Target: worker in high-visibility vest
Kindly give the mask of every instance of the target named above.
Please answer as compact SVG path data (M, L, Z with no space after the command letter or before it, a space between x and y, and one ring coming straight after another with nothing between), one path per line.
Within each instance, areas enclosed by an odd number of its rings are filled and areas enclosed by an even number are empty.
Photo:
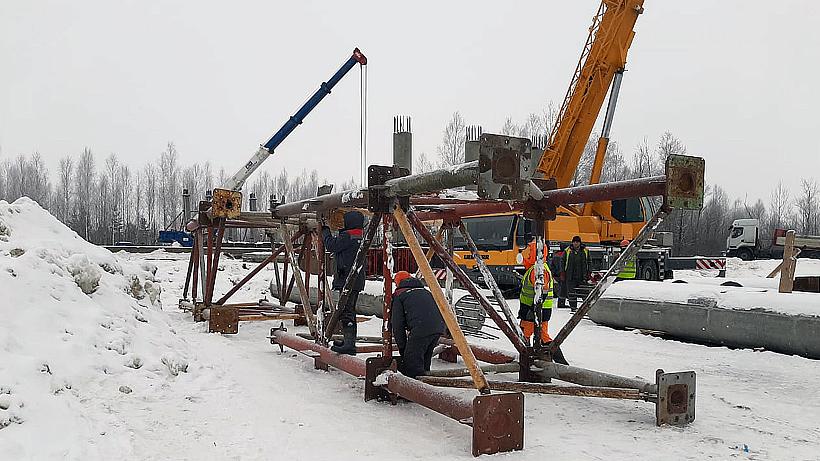
M627 260L622 270L617 274L617 280L624 280L635 279L637 275L636 258L637 257L633 256ZM629 241L624 239L620 242L621 252L625 251L629 244Z
M540 316L540 335L541 343L545 344L552 341L548 331L548 323L551 316L553 304L553 281L548 264L544 262L544 283L540 300L535 300L535 286L536 276L534 263L527 269L523 277L519 299L519 310L518 315L522 331L527 339L531 339L535 331L535 323L537 318L535 310L535 305L541 309Z

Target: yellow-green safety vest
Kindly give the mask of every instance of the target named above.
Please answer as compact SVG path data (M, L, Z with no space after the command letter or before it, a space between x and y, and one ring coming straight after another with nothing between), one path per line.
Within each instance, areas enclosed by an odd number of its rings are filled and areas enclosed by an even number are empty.
M535 289L534 285L530 282L530 276L535 266L533 265L525 272L519 298L520 304L530 306L534 306ZM545 274L549 274L549 280L548 287L545 287L546 294L542 305L542 309L551 309L553 305L553 278L549 268L545 262L544 267Z
M631 257L633 258L628 259L625 264L623 269L618 273L617 278L620 279L635 279L637 274L635 257Z

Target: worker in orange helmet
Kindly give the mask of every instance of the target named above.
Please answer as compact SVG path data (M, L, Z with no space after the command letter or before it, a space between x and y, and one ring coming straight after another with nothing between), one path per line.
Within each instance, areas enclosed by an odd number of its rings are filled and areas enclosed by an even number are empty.
M535 264L537 260L537 252L535 240L528 245L527 253L524 257L525 272L521 282L521 290L519 296L519 309L518 316L521 328L526 338L530 339L534 335L536 318L540 318L540 340L543 345L553 340L548 334L548 322L551 317L553 302L553 278L548 263L544 261L544 284L542 290L541 299L535 300L535 287L536 277ZM540 315L536 316L536 306L541 308Z
M633 256L627 260L622 270L618 274L616 280L626 280L635 279L637 275L636 258ZM621 252L624 252L629 245L630 242L624 238L620 243Z

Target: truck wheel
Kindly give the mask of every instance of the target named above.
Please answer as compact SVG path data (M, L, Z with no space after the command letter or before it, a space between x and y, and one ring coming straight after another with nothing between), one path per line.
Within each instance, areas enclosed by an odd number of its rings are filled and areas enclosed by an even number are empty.
M647 261L641 264L640 275L640 279L648 281L659 281L659 272L657 264L655 261Z
M741 260L746 261L750 261L754 259L754 256L751 250L745 248L738 250L738 256Z

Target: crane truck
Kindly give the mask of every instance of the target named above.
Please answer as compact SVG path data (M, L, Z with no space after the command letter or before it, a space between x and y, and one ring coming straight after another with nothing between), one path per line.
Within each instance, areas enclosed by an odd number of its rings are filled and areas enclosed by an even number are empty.
M727 239L727 256L739 258L746 261L769 258L782 258L786 232L786 229L775 229L772 236L771 246L765 247L760 238L760 224L759 219L735 219L729 229L729 235ZM820 259L820 236L806 235L796 235L794 246L800 249L799 257Z

